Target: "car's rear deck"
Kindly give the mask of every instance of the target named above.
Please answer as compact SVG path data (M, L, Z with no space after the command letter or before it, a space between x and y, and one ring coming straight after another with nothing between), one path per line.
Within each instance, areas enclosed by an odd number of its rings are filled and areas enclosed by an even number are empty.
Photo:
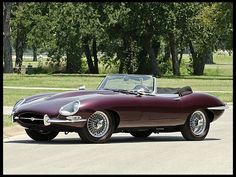
M171 88L165 87L167 88L161 87L157 87L157 94L179 94L177 95L182 96L193 93L192 88L189 86L184 86L186 87L178 88Z

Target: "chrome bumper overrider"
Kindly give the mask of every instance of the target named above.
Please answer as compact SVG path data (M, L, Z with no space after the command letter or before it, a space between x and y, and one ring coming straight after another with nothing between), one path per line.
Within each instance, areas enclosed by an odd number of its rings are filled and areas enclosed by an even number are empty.
M223 106L219 106L215 107L209 107L206 109L213 110L224 110L229 108L229 106L227 105Z
M68 123L83 122L88 120L86 119L82 119L82 117L78 116L71 116L65 117L69 120L52 119L51 120L47 114L45 114L44 117L43 122L44 120L44 125L47 126L51 124L52 123Z

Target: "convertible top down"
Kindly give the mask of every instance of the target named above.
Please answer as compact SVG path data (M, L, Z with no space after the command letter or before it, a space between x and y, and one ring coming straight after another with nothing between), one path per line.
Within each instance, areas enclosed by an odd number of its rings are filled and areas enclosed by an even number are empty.
M89 143L100 143L107 142L113 133L120 132L129 133L133 136L139 138L146 138L152 133L180 131L186 140L202 140L206 137L210 127L210 123L218 119L227 107L222 101L211 95L203 93L196 93L188 86L181 88L165 88L157 87L156 78L149 75L138 75L117 74L106 76L95 91L84 90L72 91L60 93L48 93L36 95L21 99L15 105L11 116L13 121L18 123L25 128L27 134L33 139L37 141L49 141L56 137L59 132L77 132L82 140Z

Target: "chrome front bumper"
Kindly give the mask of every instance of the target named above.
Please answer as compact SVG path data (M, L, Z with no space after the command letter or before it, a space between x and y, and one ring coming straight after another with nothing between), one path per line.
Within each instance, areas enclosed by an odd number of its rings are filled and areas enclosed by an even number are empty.
M229 106L228 105L224 105L224 106L210 107L209 107L206 109L213 110L224 110L229 108Z
M86 119L82 119L82 117L80 116L70 116L66 117L67 119L68 120L53 119L49 118L49 117L46 113L44 116L43 122L44 120L44 125L47 126L53 123L71 123L80 122L84 122L88 120Z
M66 120L55 118L51 118L46 114L45 114L43 119L31 117L22 117L14 116L14 111L11 115L11 121L14 122L17 120L31 120L32 122L36 120L43 121L44 125L47 126L48 126L54 123L69 123L84 122L88 120L86 119L82 119L82 117L80 116L68 116L67 115Z

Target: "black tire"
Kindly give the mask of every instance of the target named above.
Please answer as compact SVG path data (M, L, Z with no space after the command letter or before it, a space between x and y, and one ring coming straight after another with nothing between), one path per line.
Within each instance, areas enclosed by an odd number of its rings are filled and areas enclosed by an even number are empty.
M199 141L205 139L206 135L207 136L210 126L210 122L209 118L204 110L197 110L191 114L186 121L184 125L180 127L180 129L181 133L186 140L195 141ZM205 117L203 123L204 121L205 126L202 126L201 130L199 127L199 132L197 133L194 132L193 128L191 128L190 124L191 124L190 120L194 120L194 118L190 118L197 114L199 114L199 116L201 116Z
M151 135L152 131L148 130L144 131L134 131L130 133L131 135L137 138L145 138Z
M85 125L78 133L82 141L88 143L104 143L108 141L114 131L115 123L113 118L112 115L105 111L97 111L91 115L88 119ZM96 135L97 132L101 131L103 132L101 133ZM100 121L100 125L99 123Z
M26 132L29 137L36 141L49 141L53 139L57 136L59 132L51 131L50 132L48 131L35 130L29 129L25 129Z

